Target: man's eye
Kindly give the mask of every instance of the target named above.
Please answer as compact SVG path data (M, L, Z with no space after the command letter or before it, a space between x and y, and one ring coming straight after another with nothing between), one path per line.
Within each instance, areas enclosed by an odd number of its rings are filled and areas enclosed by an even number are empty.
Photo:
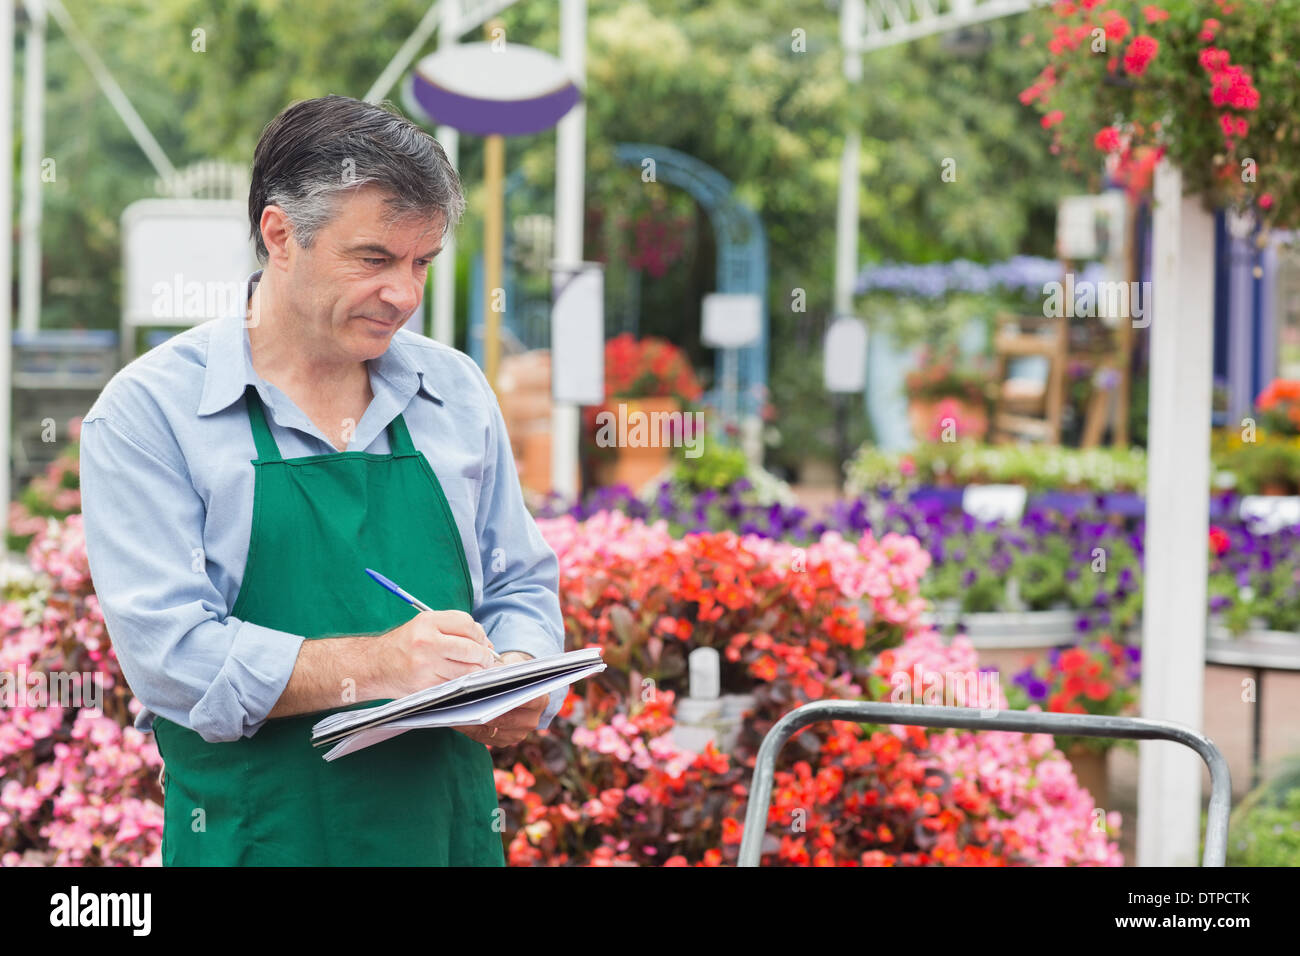
M366 258L363 260L366 264L376 266L382 266L386 260L379 258Z
M432 259L422 259L424 258L415 260L415 265L420 268L427 268L430 263L431 263Z

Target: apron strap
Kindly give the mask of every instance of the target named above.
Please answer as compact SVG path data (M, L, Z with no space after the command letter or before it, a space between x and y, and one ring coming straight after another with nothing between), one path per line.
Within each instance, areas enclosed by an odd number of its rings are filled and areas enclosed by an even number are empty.
M388 426L390 445L390 449L394 455L415 455L416 451L403 415L399 413Z
M246 403L259 460L272 461L279 461L282 457L266 421L262 403L255 387L250 383L245 390Z

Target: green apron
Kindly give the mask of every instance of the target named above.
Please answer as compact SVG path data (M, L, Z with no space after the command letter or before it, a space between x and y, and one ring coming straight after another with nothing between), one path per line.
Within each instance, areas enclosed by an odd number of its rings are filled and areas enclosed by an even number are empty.
M164 866L505 865L492 760L488 748L453 729L416 729L328 763L310 743L310 728L328 713L377 706L379 701L347 704L343 686L338 709L266 721L250 738L210 744L193 731L159 717L154 720L155 739L165 763L163 859ZM402 415L388 425L391 453L339 452L283 460L269 429L255 388L248 386L245 400L256 445L254 510L246 568L232 617L309 638L382 633L411 619L416 612L365 575L366 566L388 575L434 608L472 611L472 586L459 534L442 488L424 455L415 449Z

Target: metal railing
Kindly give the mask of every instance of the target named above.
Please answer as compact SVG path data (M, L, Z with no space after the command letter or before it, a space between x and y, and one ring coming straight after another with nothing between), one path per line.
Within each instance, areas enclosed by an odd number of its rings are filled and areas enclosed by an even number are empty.
M777 754L796 731L811 723L829 720L845 720L860 723L1036 733L1091 737L1170 740L1192 748L1207 764L1211 779L1211 791L1202 865L1224 867L1231 798L1230 774L1224 756L1208 737L1181 724L1155 719L1000 710L993 712L963 707L926 706L870 701L818 701L801 706L783 716L765 736L757 757L738 861L739 866L758 866L767 825Z

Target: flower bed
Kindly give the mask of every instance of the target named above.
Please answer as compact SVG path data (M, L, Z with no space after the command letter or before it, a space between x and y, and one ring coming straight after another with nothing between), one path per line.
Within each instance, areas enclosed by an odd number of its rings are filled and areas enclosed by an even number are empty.
M550 729L527 743L495 753L512 863L716 865L735 860L747 796L747 776L763 734L791 707L824 697L887 699L891 675L921 667L942 672L978 670L974 650L962 639L948 647L920 621L924 604L916 585L929 560L914 540L895 535L850 539L831 533L806 548L725 531L674 538L666 527L603 511L580 523L569 516L539 522L559 557L567 632L603 646L608 670L572 693ZM790 865L1119 864L1111 834L1091 831L1092 803L1046 735L940 732L838 722L799 733L778 762L765 861ZM715 647L723 654L722 690L755 696L734 754L684 754L671 743L674 702L685 689L686 656L696 647Z
M1300 573L1297 557L1300 552L1300 528L1289 528L1265 535L1254 534L1246 525L1224 527L1212 526L1210 536L1210 608L1217 621L1234 634L1250 630L1300 631L1300 591L1297 587Z
M735 860L754 753L763 735L785 711L811 699L886 695L890 676L903 668L974 671L978 664L968 641L947 646L921 623L920 577L930 560L913 538L829 535L805 548L727 532L672 537L664 524L647 525L613 512L580 523L568 517L540 522L561 560L563 602L570 647L594 641L604 645L608 671L575 687L550 729L494 755L511 863L715 865ZM1092 826L1093 804L1046 735L940 733L840 722L800 733L779 763L766 858L776 864L862 865L1118 864L1112 813L1105 833ZM152 740L129 726L137 708L121 678L89 580L78 515L43 529L28 555L42 576L39 590L4 603L3 670L82 672L104 680L99 707L47 707L44 701L0 710L0 857L6 865L157 865L162 824L159 759ZM735 753L685 751L672 743L674 701L685 688L685 655L698 646L714 646L724 655L724 689L754 693Z

